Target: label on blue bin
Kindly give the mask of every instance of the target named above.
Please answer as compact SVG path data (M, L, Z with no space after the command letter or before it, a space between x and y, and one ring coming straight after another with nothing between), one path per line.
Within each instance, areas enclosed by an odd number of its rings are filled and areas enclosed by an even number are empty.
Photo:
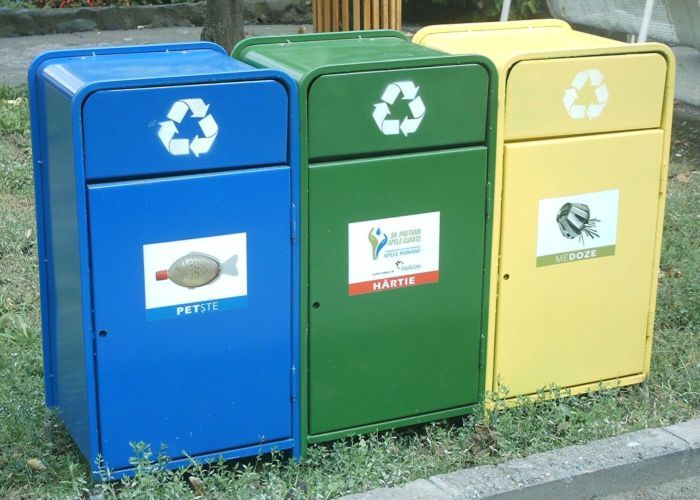
M247 256L246 232L208 237L143 245L144 267L145 307L147 320L154 320L201 315L247 306Z

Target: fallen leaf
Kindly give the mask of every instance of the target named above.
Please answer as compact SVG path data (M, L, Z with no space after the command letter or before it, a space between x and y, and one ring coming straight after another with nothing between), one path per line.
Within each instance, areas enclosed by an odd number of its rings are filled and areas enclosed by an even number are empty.
M204 491L204 484L202 480L195 476L189 476L188 480L193 489L198 496L204 496L205 492Z
M34 458L32 458L27 460L27 464L32 471L37 472L41 472L45 470L46 470L46 466L44 464L41 460Z
M676 175L675 179L683 183L688 183L690 180L690 174L686 173L683 173Z
M486 444L491 444L495 442L496 438L495 434L492 429L485 425L476 425L475 428L478 437Z

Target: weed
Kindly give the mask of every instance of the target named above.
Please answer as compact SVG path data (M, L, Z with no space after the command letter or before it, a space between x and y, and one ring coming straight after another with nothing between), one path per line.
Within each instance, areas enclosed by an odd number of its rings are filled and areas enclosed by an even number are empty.
M44 409L36 249L26 96L25 88L0 88L0 346L0 497L84 498L90 494L127 498L193 498L200 496L223 498L328 498L378 487L389 487L412 480L475 465L495 463L541 451L654 426L666 425L700 416L700 218L698 158L688 156L689 147L684 128L677 129L677 148L686 148L671 168L659 288L652 369L649 379L642 385L590 393L576 397L552 387L541 393L538 401L523 401L519 407L494 411L487 423L479 411L472 416L312 446L305 460L297 464L281 453L229 463L198 465L179 471L163 470L164 456L142 443L134 443L135 477L109 483L91 484L88 466L53 412ZM506 387L494 400L499 407L507 394ZM46 469L27 465L32 458L40 461Z

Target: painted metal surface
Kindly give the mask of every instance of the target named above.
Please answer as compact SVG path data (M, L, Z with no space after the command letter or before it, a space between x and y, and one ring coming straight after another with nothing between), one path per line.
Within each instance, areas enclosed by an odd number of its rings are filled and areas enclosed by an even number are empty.
M467 414L482 397L483 360L488 267L485 249L490 248L490 222L493 128L496 82L492 65L484 58L448 56L408 43L402 33L388 31L285 37L259 37L242 41L232 55L255 66L280 68L290 73L300 84L302 191L301 215L302 287L310 293L302 295L302 444ZM405 248L412 245L421 257L417 259ZM449 120L462 123L460 131Z
M663 91L667 69L666 59L659 53L645 53L614 56L588 57L585 62L572 58L524 61L514 65L509 73L506 94L505 125L505 141L550 137L573 136L605 132L660 128L664 99Z
M198 85L194 89L188 86L175 86L103 91L90 96L84 105L83 118L85 123L86 173L88 179L120 178L192 171L283 164L287 163L287 144L286 119L288 115L288 97L284 87L276 81L250 81ZM191 139L188 153L174 155L159 141L153 141L153 136L158 133L172 135L171 141ZM255 147L264 135L265 147ZM178 120L168 120L171 111ZM131 127L123 128L122 123L132 123ZM198 122L204 120L204 131Z
M482 65L464 65L327 75L319 77L312 85L309 94L309 158L314 161L370 154L374 155L416 151L427 148L449 148L483 142L486 134L485 124L488 102L482 97L488 93L489 75ZM367 122L367 108L368 104L386 130L394 123L393 135L378 134L376 123ZM464 88L474 89L468 98L458 99ZM420 97L419 107L414 114L410 106ZM366 96L364 105L359 105L356 96ZM404 87L394 86L392 82L401 82Z
M231 60L219 46L203 43L50 52L37 57L29 72L34 159L47 406L54 407L90 464L95 478L105 477L97 465L109 467L112 479L131 473L129 441L147 440L156 452L164 442L173 468L190 464L183 452L200 462L254 455L277 449L299 454L298 371L298 247L295 236L298 207L298 121L296 87L286 75L275 71L261 71ZM228 127L229 116L239 109L251 114L250 103L227 102L219 114L219 90L241 84L229 93L240 99L270 99L273 104L259 103L264 112L247 122L265 117L275 121L246 144L238 143L240 127ZM177 262L179 271L195 278L202 273L202 259L181 259L194 252L216 263L217 275L205 281L157 279ZM130 147L142 150L124 152L124 170L117 169L120 153ZM120 143L130 133L132 145ZM216 161L205 161L210 151ZM93 166L96 178L88 178Z
M442 410L476 404L479 393L479 364L485 221L484 216L487 151L484 147L398 156L315 164L310 166L310 281L309 410L309 430L314 435ZM348 225L356 222L439 212L439 277L432 283L359 295L350 295L348 288L348 264L351 251L364 251L370 261L371 247L363 230L359 247L349 249ZM397 255L382 272L408 264L410 256ZM376 279L372 283L391 286L392 274L386 280ZM391 223L377 225L391 237ZM391 239L379 255L392 249ZM421 236L426 245L430 236L423 230Z
M495 182L494 228L487 356L486 389L516 405L516 396L529 396L552 384L576 394L606 387L641 383L649 373L669 152L675 66L671 50L660 44L631 45L571 30L563 21L544 20L502 23L432 26L418 32L412 41L450 53L477 53L494 59L500 72L499 100L507 104L499 108Z

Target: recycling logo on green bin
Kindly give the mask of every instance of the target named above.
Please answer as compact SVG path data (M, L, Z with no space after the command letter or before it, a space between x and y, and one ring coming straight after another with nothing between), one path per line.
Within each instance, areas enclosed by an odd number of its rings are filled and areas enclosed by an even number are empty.
M419 88L411 81L398 81L389 84L384 91L382 95L379 103L374 104L373 118L380 131L385 135L398 135L402 133L405 137L417 131L425 115L426 109L424 104L421 98L418 94ZM391 108L396 102L400 95L403 101L408 101L409 115L401 117L396 117L391 113Z
M209 105L199 98L183 99L174 102L167 115L167 120L159 123L158 137L168 152L175 156L187 155L191 152L197 157L208 152L211 148L218 134L218 125L213 117L209 112ZM177 125L182 123L186 118L190 120L197 119L201 135L197 132L193 138L180 137Z
M571 83L571 87L566 90L563 97L563 104L568 114L571 118L576 120L586 118L591 120L600 116L605 108L607 104L609 96L607 86L603 83L604 77L601 71L597 69L589 69L578 72ZM595 102L582 103L580 93L587 87L592 87L595 97Z

